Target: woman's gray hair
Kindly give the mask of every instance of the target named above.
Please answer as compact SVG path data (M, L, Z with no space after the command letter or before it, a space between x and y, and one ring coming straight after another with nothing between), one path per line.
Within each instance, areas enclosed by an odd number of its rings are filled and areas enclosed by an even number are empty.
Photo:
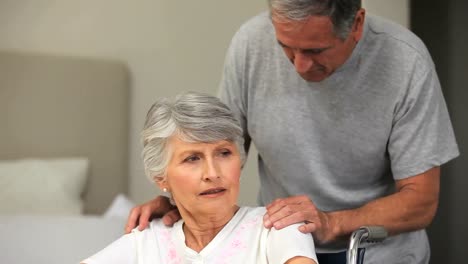
M153 182L157 182L165 179L167 167L173 154L169 142L173 136L177 136L181 139L187 142L204 143L210 143L223 140L229 141L235 143L240 154L242 163L243 164L245 160L245 152L243 146L244 139L242 129L239 123L232 113L230 109L216 97L198 92L188 92L178 95L172 100L165 98L159 100L154 103L148 112L141 138L143 145L143 151L142 153L146 176Z
M279 21L284 20L301 21L307 19L310 15L325 16L329 16L334 26L334 31L337 36L342 39L346 39L350 32L354 23L355 16L361 7L361 0L268 0L273 19Z

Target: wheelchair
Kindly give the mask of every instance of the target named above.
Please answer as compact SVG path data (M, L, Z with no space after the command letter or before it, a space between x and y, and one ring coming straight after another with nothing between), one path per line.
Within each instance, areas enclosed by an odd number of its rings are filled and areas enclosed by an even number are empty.
M365 243L375 243L382 242L388 235L387 231L384 227L380 226L363 226L353 232L350 238L348 249L346 255L347 264L363 264L365 252L365 247L361 247Z

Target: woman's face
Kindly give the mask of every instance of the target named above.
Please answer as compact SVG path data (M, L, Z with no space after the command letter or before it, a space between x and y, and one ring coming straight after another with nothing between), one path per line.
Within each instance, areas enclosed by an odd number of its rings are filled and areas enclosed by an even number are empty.
M166 180L159 184L161 188L167 188L171 193L181 213L186 211L192 214L203 214L216 212L220 212L224 209L231 209L236 205L239 192L239 179L241 171L241 160L239 152L235 144L228 141L219 141L211 143L190 143L182 141L177 136L171 139L169 147L172 149L172 156L167 169L167 175Z

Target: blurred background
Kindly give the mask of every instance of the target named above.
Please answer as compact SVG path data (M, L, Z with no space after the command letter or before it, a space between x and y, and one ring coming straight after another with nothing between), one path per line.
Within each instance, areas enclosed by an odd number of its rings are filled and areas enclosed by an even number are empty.
M221 75L225 51L233 34L244 21L266 8L266 1L240 0L235 1L217 0L194 1L162 0L140 0L136 1L116 0L0 0L0 50L10 50L117 60L124 62L128 67L131 76L129 125L128 182L127 194L133 202L140 203L153 198L159 193L145 178L140 155L141 149L139 138L146 112L155 98L174 95L182 91L193 90L216 94ZM458 159L449 163L443 170L440 208L430 232L432 251L432 263L459 263L466 262L462 257L463 250L468 246L467 211L468 197L465 192L468 187L467 170L468 159L464 153L468 146L468 136L466 117L468 96L466 86L468 82L468 37L467 24L468 1L459 0L437 1L433 0L363 0L364 6L368 12L386 17L411 29L425 42L435 61L462 154ZM246 167L243 172L240 203L244 205L255 205L258 182L255 160L256 152L253 148Z

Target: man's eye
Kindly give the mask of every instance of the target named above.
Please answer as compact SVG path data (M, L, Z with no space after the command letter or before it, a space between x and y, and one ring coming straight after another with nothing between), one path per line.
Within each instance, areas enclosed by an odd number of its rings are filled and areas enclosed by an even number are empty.
M192 155L188 157L183 160L185 162L194 162L199 160L200 159L199 157L195 155Z
M307 49L303 51L306 54L319 54L323 52L325 50L321 49Z

